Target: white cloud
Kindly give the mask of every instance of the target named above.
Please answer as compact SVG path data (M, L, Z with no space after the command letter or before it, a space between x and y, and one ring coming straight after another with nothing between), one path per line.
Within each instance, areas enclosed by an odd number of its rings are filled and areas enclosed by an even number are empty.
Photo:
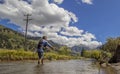
M0 18L5 19L5 18L10 19L10 23L13 23L19 26L24 29L25 29L25 22L23 22L24 16L24 14L29 13L33 15L30 18L34 19L29 22L28 31L28 35L35 36L41 36L46 35L50 39L57 43L66 45L71 47L75 45L83 45L92 48L94 48L102 44L94 39L96 39L94 35L90 33L86 32L83 30L81 30L74 26L69 26L69 23L72 22L77 22L78 20L78 19L74 13L70 12L67 10L61 7L60 7L53 3L49 3L48 0L32 0L30 4L24 1L20 0L5 0L5 3L1 4L0 5ZM58 1L59 3L63 1L64 0L55 0L56 2ZM77 38L73 36L78 36ZM66 36L61 36L64 35Z
M28 4L27 2L20 0L5 0L5 3L4 4L0 4L0 15L2 18L6 18L11 19L11 22L23 27L24 29L25 25L24 26L25 22L23 22L24 14L28 13L32 14L31 18L34 19L29 23L33 24L38 25L50 25L64 27L64 26L68 26L71 21L72 23L72 19L75 22L77 22L77 17L73 13L68 11L63 8L59 7L55 4L53 3L49 3L48 0L33 0L31 4Z
M82 45L92 49L93 48L95 48L101 45L102 45L102 43L95 40L96 39L94 35L90 33L86 32L82 30L80 30L76 27L68 27L65 29L66 31L64 35L68 35L66 36L63 36L57 33L58 32L62 33L61 32L59 28L55 30L55 29L53 26L52 28L47 26L47 27L42 28L42 27L40 27L41 29L38 31L37 30L36 28L36 33L37 31L39 35L36 35L38 36L42 36L46 35L50 41L51 40L52 40L57 43L66 45L70 47L77 45ZM34 31L33 35L34 36L36 36L34 33L35 33ZM78 37L72 37L73 36L80 36ZM40 30L41 32L40 34L39 32ZM79 32L78 34L76 33ZM68 36L69 36L71 37L67 37ZM68 34L67 33L68 31Z
M55 3L61 4L64 0L54 0Z
M88 41L92 41L92 39L96 39L96 38L93 34L87 32L81 36L85 39L84 40Z
M83 32L83 30L80 30L76 27L66 27L63 32L62 30L60 33L64 35L71 36L81 36Z
M93 4L93 0L82 0L83 3L89 4Z
M72 38L74 37L69 38L65 36L62 36L58 35L58 38L53 38L51 39L57 43L63 44L68 46L71 47L75 46L76 45L82 45L92 49L93 48L95 48L101 45L102 45L102 43L97 41L92 40L94 41L87 41L86 39L86 41L80 37L78 38Z

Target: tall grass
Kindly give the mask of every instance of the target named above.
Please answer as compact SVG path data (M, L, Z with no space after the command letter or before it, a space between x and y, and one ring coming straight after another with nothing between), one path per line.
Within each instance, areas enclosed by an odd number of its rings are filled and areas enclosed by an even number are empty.
M5 50L0 50L0 59L3 60L22 60L33 59L37 59L37 54L34 53L30 51L18 50L7 50L3 49Z
M25 51L21 49L22 50L10 50L4 49L0 49L0 59L1 61L8 60L16 60L14 61L19 60L37 60L38 58L37 53L30 51ZM60 60L73 59L77 59L81 57L77 56L79 57L76 57L68 55L59 54L55 52L47 52L45 53L44 54L44 58L50 60L54 60L52 59L56 60Z

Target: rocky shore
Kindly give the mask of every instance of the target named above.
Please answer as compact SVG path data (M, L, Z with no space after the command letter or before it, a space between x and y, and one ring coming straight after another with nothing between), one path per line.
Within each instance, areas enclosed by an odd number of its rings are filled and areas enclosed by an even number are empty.
M115 74L120 74L120 63L113 63L115 64L111 64L111 67L115 70Z

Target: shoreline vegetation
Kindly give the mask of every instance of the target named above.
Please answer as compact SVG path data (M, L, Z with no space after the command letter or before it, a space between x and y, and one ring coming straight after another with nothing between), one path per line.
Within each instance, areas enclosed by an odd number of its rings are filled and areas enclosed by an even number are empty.
M38 59L37 52L29 51L21 50L23 49L17 50L12 50L4 49L0 49L0 61L18 61L31 60L37 60ZM59 54L56 52L45 52L44 56L45 60L64 60L75 59L79 59L82 57L78 56L73 56L69 55Z
M30 51L26 51L22 49L16 50L4 49L0 49L0 62L5 62L20 61L36 61L38 59L37 52ZM99 50L90 50L92 51L86 50L88 51L84 51L83 56L85 57L78 56L74 56L67 54L68 55L62 54L57 53L59 52L52 52L54 51L50 52L45 52L44 56L46 63L47 61L51 61L54 60L52 61L59 60L64 60L79 59L83 59L92 58L96 59L97 62L99 57L100 59L100 54L101 54ZM102 67L101 65L101 68L105 69L107 73L108 74L115 74L114 68L113 68L110 66ZM96 65L99 65L99 63L98 61ZM110 57L110 54L109 55Z

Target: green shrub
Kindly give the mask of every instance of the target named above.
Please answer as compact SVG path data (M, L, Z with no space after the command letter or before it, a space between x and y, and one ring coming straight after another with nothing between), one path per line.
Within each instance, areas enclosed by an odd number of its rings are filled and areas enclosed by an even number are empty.
M89 58L93 58L99 61L108 62L111 57L112 57L111 53L100 50L85 50L83 54L83 57Z

